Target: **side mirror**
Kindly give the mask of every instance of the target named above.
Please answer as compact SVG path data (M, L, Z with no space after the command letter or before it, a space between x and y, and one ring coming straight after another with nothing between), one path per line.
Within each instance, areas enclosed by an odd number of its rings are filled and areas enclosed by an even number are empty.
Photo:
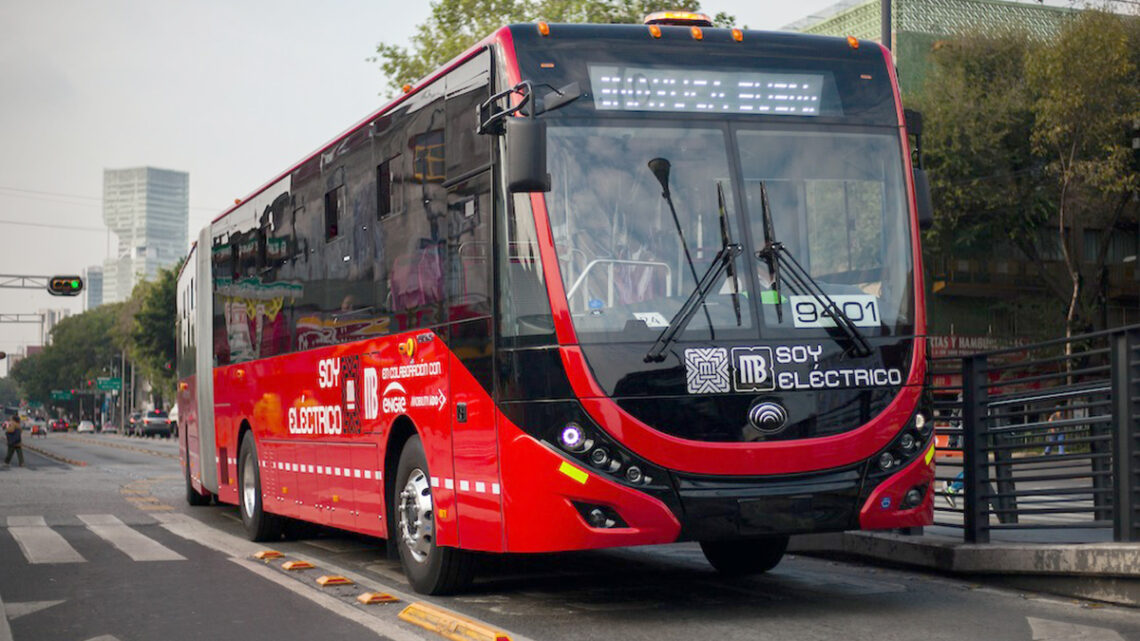
M926 230L933 226L934 221L932 200L930 190L929 181L926 170L919 168L914 168L913 173L918 222L920 230Z
M551 178L547 170L546 143L546 124L544 120L529 118L506 118L505 130L508 159L507 164L507 180L510 193L549 192L551 188Z

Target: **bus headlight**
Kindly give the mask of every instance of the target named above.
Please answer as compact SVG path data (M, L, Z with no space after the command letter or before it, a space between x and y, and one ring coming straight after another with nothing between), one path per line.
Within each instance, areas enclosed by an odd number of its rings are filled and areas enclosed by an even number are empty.
M592 445L592 441L586 437L584 430L578 423L572 421L565 425L559 435L559 443L566 451L574 453L580 453L585 451Z

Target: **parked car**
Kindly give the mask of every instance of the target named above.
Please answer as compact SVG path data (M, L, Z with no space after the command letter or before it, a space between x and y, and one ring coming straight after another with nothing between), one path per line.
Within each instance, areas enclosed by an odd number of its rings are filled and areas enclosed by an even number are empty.
M129 417L125 433L129 436L133 436L140 435L141 433L143 418L143 414L140 412L132 412Z
M178 433L179 410L177 403L168 411L168 422L170 426L170 432L172 437L177 437Z
M101 432L106 433L113 433L118 434L119 430L118 426L111 422L107 422L103 424Z
M70 428L66 420L60 418L52 420L50 424L50 431L57 432L65 432Z
M93 422L88 420L81 420L77 428L77 433L95 433L95 426Z
M154 436L159 435L167 437L171 436L171 429L166 411L160 410L149 410L145 415L141 424L141 435L146 436Z

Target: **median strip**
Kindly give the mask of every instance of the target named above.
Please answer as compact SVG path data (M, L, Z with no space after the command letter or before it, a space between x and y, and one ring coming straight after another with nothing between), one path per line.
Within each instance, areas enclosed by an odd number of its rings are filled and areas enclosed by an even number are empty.
M62 456L24 443L23 448L27 450L56 461L71 465L81 467L89 465L83 461Z

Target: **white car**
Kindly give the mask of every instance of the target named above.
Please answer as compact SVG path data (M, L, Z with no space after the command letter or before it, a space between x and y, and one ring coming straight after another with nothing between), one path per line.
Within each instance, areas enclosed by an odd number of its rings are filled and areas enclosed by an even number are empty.
M82 433L87 432L93 433L96 431L93 422L87 420L83 420L78 424L77 431L78 433Z

